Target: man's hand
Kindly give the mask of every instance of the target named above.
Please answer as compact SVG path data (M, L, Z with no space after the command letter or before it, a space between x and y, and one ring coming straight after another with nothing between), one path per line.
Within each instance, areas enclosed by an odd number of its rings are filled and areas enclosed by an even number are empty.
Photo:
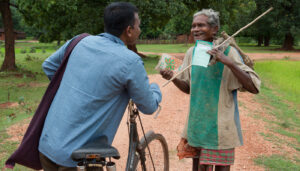
M163 69L159 71L161 72L160 73L164 79L170 80L173 76L174 75L173 71L167 69Z
M216 60L224 64L225 65L231 65L233 62L230 58L224 55L225 54L221 52L221 51L217 49L213 49L208 51L207 52L207 53L216 57Z
M189 94L190 89L189 85L185 82L176 78L173 80L172 81L175 85L177 87L182 91L188 94ZM173 76L174 75L173 71L166 69L162 69L164 70L160 70L160 73L164 79L170 80Z
M211 55L215 55L217 61L221 62L229 68L230 68L232 72L238 80L243 86L245 89L252 93L257 94L258 92L258 91L253 83L249 74L249 73L246 72L242 70L235 64L234 63L230 58L226 56L220 51L216 49L213 49L207 52L208 53Z

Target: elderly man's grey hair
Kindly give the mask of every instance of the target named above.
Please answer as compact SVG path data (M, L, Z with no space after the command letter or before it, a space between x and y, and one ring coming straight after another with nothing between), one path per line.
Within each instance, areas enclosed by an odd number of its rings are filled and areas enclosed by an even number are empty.
M195 13L193 17L195 18L195 17L200 15L204 15L208 17L208 24L213 27L218 26L219 30L220 28L219 13L220 12L215 11L212 9L202 9L202 10L196 13Z

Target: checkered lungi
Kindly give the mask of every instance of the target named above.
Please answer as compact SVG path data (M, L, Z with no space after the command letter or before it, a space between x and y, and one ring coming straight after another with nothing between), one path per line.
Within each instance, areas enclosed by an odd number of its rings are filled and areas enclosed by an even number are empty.
M234 161L234 149L225 149L219 150L203 149L202 148L200 149L199 164L204 165L219 165L224 166L233 165Z
M208 165L218 165L222 166L233 165L234 161L234 148L230 149L226 149L216 150L200 148L193 147L189 145L186 139L182 138L179 143L177 147L177 155L179 159L188 158L198 158L199 156L199 164Z

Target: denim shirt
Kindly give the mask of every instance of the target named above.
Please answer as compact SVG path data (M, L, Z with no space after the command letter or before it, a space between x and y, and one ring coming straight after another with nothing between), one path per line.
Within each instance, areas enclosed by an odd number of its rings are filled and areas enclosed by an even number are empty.
M141 58L132 51L128 49L120 39L108 33L103 33L96 36L89 36L81 40L73 50L71 54L59 88L49 110L40 139L39 146L39 151L57 164L68 167L75 167L76 163L70 157L72 152L82 146L89 141L101 136L107 136L110 145L113 140L128 103L129 99L133 99L140 111L145 114L151 114L156 110L161 100L161 93L157 83L150 84L145 70ZM44 61L43 68L47 76L51 79L61 63L66 49L70 41L69 41L58 50Z

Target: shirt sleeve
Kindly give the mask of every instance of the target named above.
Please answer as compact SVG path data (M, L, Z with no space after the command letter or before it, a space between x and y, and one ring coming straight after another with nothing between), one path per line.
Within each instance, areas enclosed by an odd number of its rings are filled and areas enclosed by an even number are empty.
M61 65L64 55L65 51L71 40L69 40L55 52L50 56L43 62L42 67L45 73L49 79L50 80L52 79L60 65Z
M189 66L191 63L193 52L194 47L190 47L192 48L189 48L185 55L184 60L183 58L183 62L180 68L181 68L181 71L182 70ZM177 75L177 79L181 80L185 82L190 86L191 73L190 70L191 68L188 69L183 72L183 73L178 76ZM179 73L180 71L180 70L178 71Z
M145 114L151 114L155 112L158 107L158 106L162 99L162 95L158 85L155 83L149 84L149 80L143 64L143 62L139 57L135 62L131 63L128 69L128 73L125 74L127 78L126 81L126 87L128 91L130 97L137 106L140 111Z
M252 81L258 91L260 91L261 80L255 71L246 65L244 63L241 56L238 52L234 47L231 47L231 49L229 53L229 56L240 69L246 72L250 75ZM233 90L242 88L242 85L237 79L234 75L229 68L226 67L227 71L227 79L229 84L228 85L228 89L232 91ZM225 73L225 68L224 71Z

